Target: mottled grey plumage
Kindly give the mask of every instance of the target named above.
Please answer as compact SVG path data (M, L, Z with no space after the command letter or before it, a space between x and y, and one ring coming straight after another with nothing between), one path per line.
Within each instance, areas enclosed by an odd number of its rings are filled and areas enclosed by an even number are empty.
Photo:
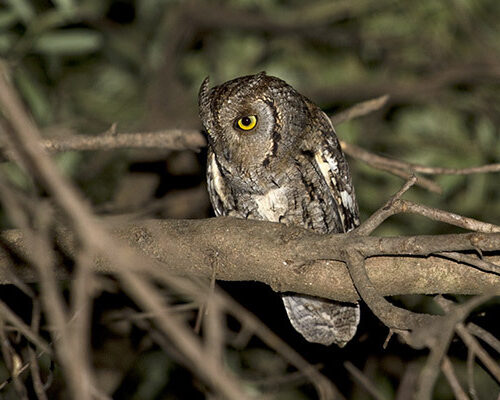
M200 117L207 131L209 143L207 176L209 195L217 216L223 215L260 220L267 220L292 225L299 225L319 233L346 232L359 225L358 210L348 166L329 118L314 104L279 78L260 74L241 77L209 89L207 78L202 84L199 95ZM308 296L288 293L281 295L292 326L309 341L329 345L333 342L342 347L354 336L359 320L359 306Z

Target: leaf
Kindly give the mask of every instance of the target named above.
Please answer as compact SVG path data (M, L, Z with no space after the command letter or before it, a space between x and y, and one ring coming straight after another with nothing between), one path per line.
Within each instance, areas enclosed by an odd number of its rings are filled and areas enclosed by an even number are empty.
M57 165L62 173L67 176L70 177L74 175L80 165L82 158L82 154L75 151L65 152L57 155L55 158Z
M97 51L102 45L102 38L101 34L95 31L84 29L73 29L69 30L59 30L45 33L35 40L34 45L34 50L45 55L80 55Z
M17 38L15 34L5 33L0 35L0 54L5 55L7 54L10 49L11 49L13 44Z
M22 0L7 0L11 8L25 23L29 23L35 16L35 11L30 1Z
M33 183L32 179L26 175L26 173L16 164L8 162L10 163L2 163L0 166L0 172L13 184L19 188L27 190L33 187L32 185Z
M19 18L18 14L13 10L7 10L3 11L3 9L0 13L0 30L6 30L10 28L18 22Z
M75 8L75 4L73 0L53 0L53 3L60 9L66 11L71 10Z
M27 103L31 112L37 121L44 125L51 121L53 116L50 102L45 92L40 85L31 75L27 69L19 67L15 72L15 81L23 98Z

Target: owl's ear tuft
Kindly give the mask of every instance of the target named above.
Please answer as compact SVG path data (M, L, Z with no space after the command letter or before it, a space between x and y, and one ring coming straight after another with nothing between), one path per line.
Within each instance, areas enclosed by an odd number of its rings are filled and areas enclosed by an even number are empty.
M200 108L201 108L207 105L207 101L209 97L209 84L210 80L208 75L203 81L200 87L198 97L198 101Z
M254 76L258 79L260 79L266 76L267 76L267 75L266 71L262 71L258 73Z
M200 117L205 126L210 120L209 116L210 110L210 98L209 79L208 75L201 84L198 96L199 112ZM207 126L204 128L208 130Z

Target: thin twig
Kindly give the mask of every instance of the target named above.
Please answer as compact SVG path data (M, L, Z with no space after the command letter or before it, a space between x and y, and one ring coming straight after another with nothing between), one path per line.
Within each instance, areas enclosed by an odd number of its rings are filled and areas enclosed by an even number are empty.
M354 378L371 396L377 400L385 400L388 398L384 394L380 392L373 382L366 376L356 367L349 361L344 362L344 366Z
M399 385L396 393L395 400L406 400L411 399L415 392L415 388L417 383L420 367L420 363L416 361L412 361L407 364L404 373Z
M489 332L477 325L471 322L469 322L466 327L469 332L475 336L479 338L493 348L496 352L500 354L500 340L499 340Z
M58 288L57 279L54 272L54 255L51 249L49 227L51 215L42 206L35 217L38 234L32 233L31 238L31 243L33 250L33 255L31 261L37 270L41 287L41 298L47 317L53 328L51 333L54 342L58 338L58 344L55 348L58 359L64 367L73 399L91 400L92 377L90 363L85 358L86 351L85 344L74 341L75 336L68 323L68 315L62 295ZM81 351L82 346L85 351Z
M211 300L215 287L216 274L217 268L217 258L215 254L215 257L210 257L213 263L212 268L213 272L210 278L210 286L209 290L207 294L207 298L200 304L197 315L194 328L193 329L196 334L200 333L202 323L204 318L208 312L208 304ZM199 283L203 286L203 281Z
M455 373L451 362L448 357L444 356L441 366L441 370L445 376L449 384L452 389L454 395L457 400L469 400L469 398L461 386Z
M406 200L400 200L401 204L400 205L401 212L416 214L423 216L436 221L442 222L469 230L479 232L487 233L496 232L500 232L500 226L493 224L483 222L475 219L450 212L434 208L419 204Z
M479 166L463 168L432 167L416 164L378 155L353 144L341 141L341 146L345 153L370 165L384 166L393 170L400 170L409 173L418 173L430 175L466 175L483 173L500 172L500 163L490 164Z
M377 227L391 215L394 208L394 204L396 200L400 199L402 195L408 191L415 183L417 178L413 175L402 187L399 191L394 194L384 205L375 212L365 221L358 227L353 231L354 234L359 235L370 235Z
M469 349L473 351L476 356L480 359L486 368L500 384L500 367L496 361L491 358L476 339L475 339L462 322L458 322L455 329L457 333ZM447 311L454 312L459 309L472 311L471 305L477 306L491 298L491 295L483 295L471 299L466 303L459 305L454 305L451 301L446 299L441 296L436 296L436 300L441 307Z
M457 214L419 204L406 200L395 198L389 200L383 207L378 210L365 222L352 232L357 235L364 235L369 234L381 224L385 220L391 216L400 213L407 213L420 215L435 221L442 222L459 227L477 232L492 233L500 232L500 226L484 222Z
M50 153L54 153L68 151L103 151L121 149L149 149L192 150L197 151L206 146L206 141L200 131L195 129L187 130L172 129L153 132L122 133L94 135L86 135L80 134L67 137L62 137L40 140L40 146ZM14 159L14 155L9 150L4 150L2 154L4 158L1 162L10 159Z
M52 356L52 351L46 341L37 334L16 315L4 302L0 301L0 316L7 321L8 321L21 333L31 342L44 351L48 354Z
M152 313L148 312L137 312L129 308L125 308L107 313L102 319L102 322L107 324L110 323L120 322L124 319L128 319L135 323L136 321L150 319L154 318L156 316ZM199 307L197 303L192 302L188 302L169 306L169 311L173 313L182 313L197 310Z
M34 390L38 399L41 400L48 400L40 374L40 371L37 359L36 352L31 348L29 348L29 361L31 374L33 385Z
M40 143L49 153L67 151L109 150L123 148L151 148L156 149L161 148L173 150L182 150L186 149L197 150L207 145L199 130L192 129L188 130L171 129L154 132L120 133L116 133L112 135L76 135L68 137L53 139L45 139Z
M206 332L206 336L205 345L209 354L213 357L221 362L224 360L224 349L225 339L223 331L223 327L225 326L225 320L223 316L223 311L221 302L218 296L215 296L215 289L216 273L219 267L216 253L212 261L213 267L213 272L210 279L209 290L206 302L205 321L204 328Z
M419 334L422 336L431 351L423 367L419 377L417 388L414 399L417 400L424 400L431 399L434 386L439 374L439 370L455 331L461 323L469 314L472 310L491 298L491 295L484 295L471 298L465 303L449 309L446 315L439 320L435 324L420 328ZM436 296L436 302L446 309L446 300L439 296Z
M500 162L495 164L491 164L473 167L463 168L454 168L432 167L414 164L410 164L410 169L417 173L433 175L441 174L442 175L466 175L483 173L500 172Z
M410 164L410 169L418 173L433 175L439 174L446 175L466 175L483 173L500 172L500 163L495 164L491 164L473 167L463 168L454 168L432 167L414 164Z
M475 358L475 354L471 348L468 348L467 359L466 363L467 367L467 373L468 391L470 395L470 396L473 400L477 400L478 399L476 387L475 388L474 374Z
M412 171L396 167L391 163L391 159L381 156L366 150L358 146L341 140L340 143L343 151L348 155L356 159L364 162L372 167L392 174L407 180L414 174ZM441 194L442 190L438 184L426 178L421 177L417 177L416 184L434 193Z
M353 119L361 117L380 109L386 104L390 96L386 94L385 95L358 103L351 107L347 109L333 115L330 118L334 126Z
M249 399L248 395L244 393L239 383L230 372L223 368L223 365L214 358L209 356L206 350L202 348L201 344L196 336L183 324L179 323L177 316L168 312L168 308L164 306L164 301L151 284L145 280L137 279L137 274L133 273L129 270L124 269L120 275L120 278L135 302L155 314L155 321L161 328L171 339L176 347L182 350L190 364L199 375L205 379L213 382L223 395L229 399Z
M456 326L456 332L468 347L472 349L472 350L481 361L494 378L500 383L500 367L496 361L486 352L476 339L472 336L464 325L461 323Z

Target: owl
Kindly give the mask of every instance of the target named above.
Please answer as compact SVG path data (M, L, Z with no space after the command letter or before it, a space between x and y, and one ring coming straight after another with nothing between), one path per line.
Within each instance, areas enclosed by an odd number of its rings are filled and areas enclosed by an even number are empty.
M207 179L209 195L216 215L277 222L287 225L297 225L318 233L340 233L349 231L359 225L358 208L348 166L331 122L327 115L308 99L282 80L262 73L237 78L210 89L208 78L202 83L199 94L199 106L200 116L208 137ZM327 345L334 343L342 347L354 336L360 317L359 305L339 302L295 293L282 293L282 299L289 319L292 325L307 341Z

